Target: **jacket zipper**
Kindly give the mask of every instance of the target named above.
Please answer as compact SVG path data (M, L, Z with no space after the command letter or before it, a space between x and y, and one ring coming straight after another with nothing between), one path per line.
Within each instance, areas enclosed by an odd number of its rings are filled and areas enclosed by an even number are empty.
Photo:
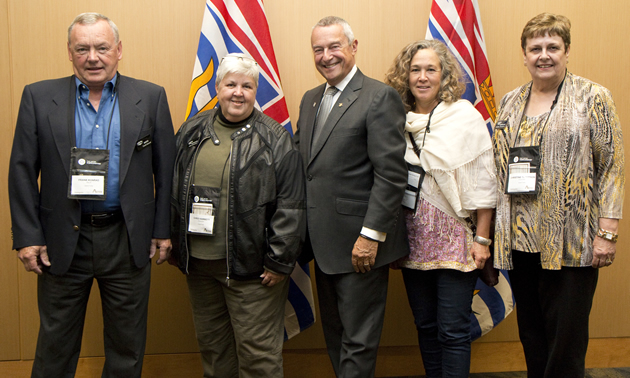
M190 183L193 181L194 167L201 147L206 140L211 138L211 136L207 136L201 139L196 145L194 155L191 161L191 171L187 188L185 195L185 205L183 213L184 214L184 222L185 226L184 241L186 249L186 265L185 269L187 274L189 274L189 267L190 255L188 241L188 223L189 221L187 217L188 213L190 193L191 187L195 185ZM192 141L187 144L191 146Z
M229 228L231 212L230 205L230 199L231 195L230 191L232 182L231 177L233 173L232 160L232 155L234 143L232 141L230 148L230 153L228 158L230 162L230 168L228 180L227 197L227 206L228 211L227 211L226 234L225 232L226 238L226 273L226 280L225 282L227 287L230 287L230 268L229 245Z

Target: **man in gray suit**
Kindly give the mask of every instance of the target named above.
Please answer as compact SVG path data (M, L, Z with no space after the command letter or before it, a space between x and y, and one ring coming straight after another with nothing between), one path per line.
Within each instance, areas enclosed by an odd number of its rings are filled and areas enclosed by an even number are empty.
M9 189L14 249L27 270L38 274L38 299L40 326L32 377L63 377L74 376L81 347L81 340L87 302L94 279L98 282L102 302L106 359L102 377L140 377L146 340L147 315L151 267L150 260L159 249L158 264L168 260L170 252L170 194L175 145L171 117L164 89L153 84L123 76L117 73L118 62L122 57L122 48L116 25L104 15L85 13L76 17L68 31L68 55L73 66L74 76L30 84L25 87L20 105L9 168Z
M404 160L405 142L403 134L405 113L400 97L395 90L378 81L366 77L354 66L358 43L346 21L337 17L325 17L313 27L311 42L316 68L325 79L325 83L305 93L301 103L296 138L305 165L307 196L307 220L308 232L304 255L313 254L316 264L316 279L322 323L329 355L336 375L340 377L368 377L374 375L376 356L382 328L388 284L389 264L408 253L401 203L407 179L406 164Z

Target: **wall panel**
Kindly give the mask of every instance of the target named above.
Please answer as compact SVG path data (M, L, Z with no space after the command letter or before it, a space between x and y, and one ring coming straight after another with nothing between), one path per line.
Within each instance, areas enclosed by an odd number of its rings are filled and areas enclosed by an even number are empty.
M550 1L508 2L492 0L479 2L482 16L497 103L505 93L530 80L527 70L523 65L523 56L520 47L520 36L525 23L534 16L545 11L562 14L572 21L572 39L568 69L573 73L587 78L607 87L613 94L624 133L624 145L629 148L630 129L628 123L630 119L630 102L626 94L630 88L630 82L625 68L630 62L630 54L625 37L630 28L621 18L627 13L627 5L624 1L582 2L576 7L576 2L567 0ZM630 265L630 257L626 252L630 243L626 236L630 226L623 220L620 225L620 240L617 246L617 257L613 265L600 271L599 282L592 309L590 329L592 337L620 337L630 335L630 323L621 320L630 309L630 285L625 271ZM628 212L627 200L624 206Z
M0 261L0 319L2 319L0 329L0 360L20 359L19 346L19 315L17 281L18 266L15 255L11 250L11 239L8 196L8 189L6 184L0 186L0 228L0 251L4 252ZM8 19L9 9L7 0L0 0L0 84L0 136L0 177L5 178L8 174L8 161L11 148L13 132L12 109L12 101L20 101L12 97L11 84L9 25Z
M39 80L69 75L72 69L66 53L66 28L76 14L85 11L98 11L108 15L118 24L123 42L123 60L120 66L121 73L154 82L166 88L176 130L183 121L205 0L188 0L180 1L70 0L63 2L0 0L0 76L4 84L0 90L0 129L4 145L0 157L0 175L6 176L9 152L20 96L24 85ZM520 33L527 20L545 10L565 14L573 21L573 39L569 69L609 88L613 92L628 143L630 132L624 122L630 119L630 100L626 95L630 84L626 68L630 62L630 52L624 39L630 27L622 18L628 12L624 0L579 3L579 7L571 0L541 0L521 1L479 0L497 103L505 93L529 80L520 49ZM381 80L399 50L410 41L424 38L431 0L373 0L309 1L265 0L265 6L287 102L293 125L297 123L299 102L305 91L323 82L313 65L310 43L311 26L321 17L332 14L343 16L350 22L359 41L357 62L363 73ZM25 272L10 250L10 224L5 186L0 191L2 211L0 217L0 244L6 251L0 271L0 340L0 359L32 358L38 327L35 275ZM154 266L151 297L147 353L176 353L197 351L184 276L171 266ZM591 337L630 337L630 323L624 320L630 309L630 287L625 272L630 265L627 236L629 229L627 222L622 222L618 257L612 267L602 270L591 319ZM400 273L392 272L382 346L415 345L416 339ZM102 325L98 292L95 287L88 311L82 356L102 355ZM287 343L286 348L324 348L320 323ZM517 341L514 315L480 341Z

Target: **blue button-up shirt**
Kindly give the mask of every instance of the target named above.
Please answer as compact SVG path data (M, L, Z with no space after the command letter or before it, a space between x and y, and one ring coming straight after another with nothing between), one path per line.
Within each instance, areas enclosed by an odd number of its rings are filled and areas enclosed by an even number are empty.
M75 77L77 89L76 96L75 124L76 142L77 148L94 149L110 149L107 183L106 201L86 200L81 200L82 213L110 211L120 209L119 186L120 136L120 115L118 97L115 92L116 74L113 79L105 84L97 112L89 101L89 88Z

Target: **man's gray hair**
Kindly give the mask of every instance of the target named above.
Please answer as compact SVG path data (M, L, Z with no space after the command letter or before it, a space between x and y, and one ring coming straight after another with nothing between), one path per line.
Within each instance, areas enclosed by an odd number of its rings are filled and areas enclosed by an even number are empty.
M218 86L226 74L230 73L237 74L243 74L249 76L254 80L256 87L258 87L259 71L257 62L243 53L230 53L224 57L221 61L216 73L216 86Z
M336 16L328 16L323 18L319 21L317 23L313 28L314 29L317 27L323 27L335 25L339 25L342 26L345 35L348 40L348 44L352 44L355 40L353 32L348 22L341 18Z
M115 39L115 43L118 44L119 40L119 32L117 27L113 21L106 16L101 14L92 12L88 12L77 15L71 24L68 29L68 45L71 41L71 33L73 29L76 24L87 25L92 25L102 20L107 21L111 28L113 32Z

